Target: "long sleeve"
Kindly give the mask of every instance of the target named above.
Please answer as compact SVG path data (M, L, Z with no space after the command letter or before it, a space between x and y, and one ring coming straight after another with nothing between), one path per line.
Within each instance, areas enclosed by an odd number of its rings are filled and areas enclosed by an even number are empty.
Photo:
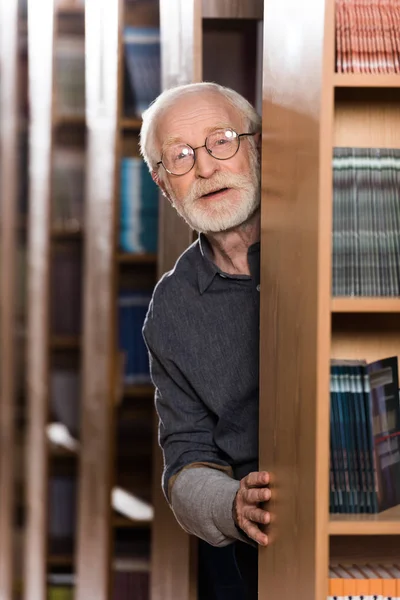
M233 502L240 485L239 481L233 479L223 472L208 467L186 468L179 473L172 488L171 495L172 508L176 518L185 531L202 539L214 546L221 547L229 544L236 540L240 540L248 543L249 539L241 534L235 526L232 515Z

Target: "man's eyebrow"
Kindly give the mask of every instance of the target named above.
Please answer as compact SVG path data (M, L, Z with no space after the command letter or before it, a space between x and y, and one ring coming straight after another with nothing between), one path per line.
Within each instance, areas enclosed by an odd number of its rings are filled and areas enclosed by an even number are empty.
M164 141L162 145L162 149L177 143L187 144L191 145L188 141L179 136L168 136ZM222 129L233 129L232 125L226 122L222 122L215 125L209 127L204 130L206 138L212 132Z

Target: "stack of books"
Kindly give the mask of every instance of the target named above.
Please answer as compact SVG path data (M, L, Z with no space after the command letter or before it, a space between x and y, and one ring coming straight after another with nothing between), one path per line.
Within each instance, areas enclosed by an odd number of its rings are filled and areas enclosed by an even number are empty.
M71 231L79 231L83 229L84 205L85 159L85 154L83 150L58 147L53 154L52 202L52 225L56 230Z
M85 113L85 46L83 37L73 36L63 36L57 38L55 42L55 67L54 71L57 114L65 116L78 116L83 117Z
M76 523L76 503L77 483L75 478L71 476L58 475L50 477L49 486L49 538L50 552L53 554L58 554L62 555L69 554L73 551Z
M400 151L393 149L359 148L335 148L333 162L333 249L332 256L333 282L332 296L400 296Z
M120 204L120 228L119 243L121 251L132 253L156 253L158 238L158 202L159 192L143 160L139 158L124 158L121 163Z
M81 380L79 370L55 368L50 372L50 408L52 421L63 424L74 438L79 438L80 424L80 410Z
M48 600L73 600L74 592L75 578L73 574L65 573L52 573L47 576L48 590Z
M82 308L82 266L81 249L74 246L67 247L65 246L56 246L52 254L51 275L50 311L51 319L51 332L53 335L66 336L77 336L81 332Z
M143 325L150 301L151 296L148 292L132 291L121 291L118 300L118 310L119 346L124 355L124 385L137 385L148 384L151 382L149 370L149 362L147 349L142 336L142 329Z
M331 365L330 442L331 449L330 462L330 512L335 513L376 513L400 504L400 411L397 357L391 357L368 364L364 361L343 361L333 360Z
M398 34L400 27L400 14L398 0L336 0L336 70L340 73L400 73L400 56L398 40Z
M159 95L161 90L160 59L160 32L158 28L146 27L126 27L124 31L125 84L124 97L124 110L126 115L140 117L154 99Z
M345 564L332 564L329 570L329 595L328 600L396 600L400 599L400 569L399 565L391 564L373 564L369 565Z

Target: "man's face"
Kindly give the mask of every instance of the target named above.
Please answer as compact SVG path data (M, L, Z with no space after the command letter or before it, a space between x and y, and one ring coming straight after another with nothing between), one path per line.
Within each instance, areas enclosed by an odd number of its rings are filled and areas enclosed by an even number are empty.
M238 226L246 221L260 205L260 171L258 154L252 137L241 137L239 150L233 157L226 160L215 159L203 148L196 149L196 160L192 169L184 175L176 176L170 174L160 165L155 179L178 212L194 230L206 233L224 231ZM179 142L188 144L194 148L204 145L205 139L213 129L231 128L239 134L248 132L241 114L222 95L211 92L204 92L196 95L191 94L178 100L163 114L157 127L156 136L160 159L163 150L171 143Z

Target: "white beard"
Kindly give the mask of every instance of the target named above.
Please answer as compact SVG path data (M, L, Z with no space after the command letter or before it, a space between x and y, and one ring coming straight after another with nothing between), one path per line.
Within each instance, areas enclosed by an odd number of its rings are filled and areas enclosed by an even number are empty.
M251 147L250 154L250 173L243 175L222 172L218 172L209 180L196 180L187 196L183 201L179 201L173 193L169 183L166 179L164 184L170 200L177 211L193 230L203 233L215 233L235 228L248 220L260 206L261 200L260 177L260 162L255 150ZM232 199L232 193L228 192L226 198L208 199L200 197L214 190L223 188L231 188L235 190L236 201Z

